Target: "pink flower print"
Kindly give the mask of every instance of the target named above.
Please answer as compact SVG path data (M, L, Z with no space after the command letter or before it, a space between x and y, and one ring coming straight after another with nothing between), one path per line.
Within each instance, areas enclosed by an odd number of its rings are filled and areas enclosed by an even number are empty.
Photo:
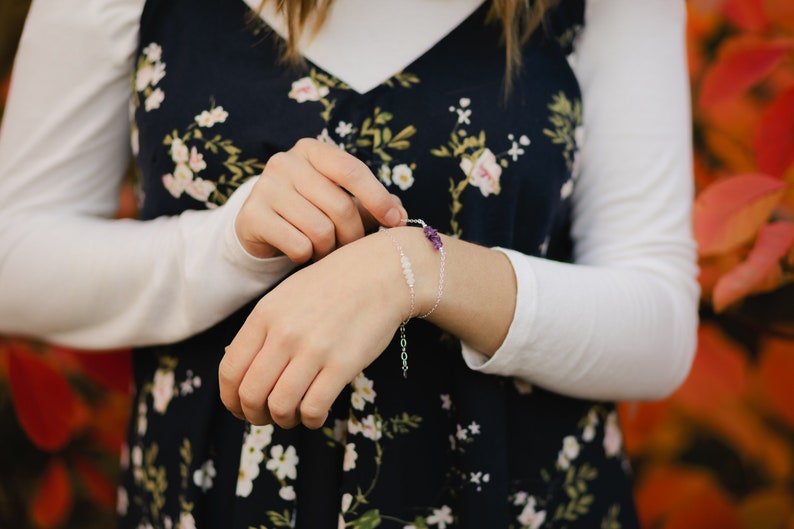
M607 417L605 425L605 435L603 440L603 444L607 457L614 457L619 455L623 445L622 434L618 422L617 412L612 411Z
M479 188L484 197L494 194L500 194L500 184L499 179L502 172L502 168L498 163L495 155L487 147L474 162L468 157L462 159L460 163L460 167L472 185Z
M190 169L195 173L199 172L207 167L206 163L203 158L203 155L197 151L195 146L191 148L189 161L188 162Z
M170 401L173 397L175 393L174 386L174 375L173 371L166 371L162 369L158 369L154 376L152 392L153 402L153 409L159 413L164 414Z
M343 471L347 472L355 468L358 455L356 451L354 443L348 443L345 447L345 451L343 463Z
M363 436L372 440L373 441L379 441L382 436L382 421L373 415L369 415L361 421L362 428L361 432Z
M329 87L318 85L312 78L307 76L300 79L292 83L291 90L288 95L288 97L295 100L296 102L301 103L308 101L317 101L326 96L329 92Z

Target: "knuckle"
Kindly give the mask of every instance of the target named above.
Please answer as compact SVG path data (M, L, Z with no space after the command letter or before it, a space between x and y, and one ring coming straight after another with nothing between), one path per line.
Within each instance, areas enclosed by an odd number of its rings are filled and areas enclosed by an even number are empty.
M300 407L300 413L302 421L308 428L316 429L320 427L325 421L328 411L326 407L316 402L309 402L304 400Z
M296 237L291 243L288 251L285 250L285 254L295 263L300 264L309 260L313 254L313 246L310 240L303 236Z
M278 152L272 155L271 155L267 162L264 170L263 175L277 174L283 171L288 164L289 154L285 152Z
M296 406L286 400L279 398L274 398L271 396L267 402L271 417L279 424L288 423L294 418L297 410Z
M354 219L358 216L358 210L352 199L347 198L343 200L334 201L329 207L329 214L333 217L342 221L347 222Z
M238 397L241 405L244 409L251 410L260 410L264 407L265 401L261 394L253 388L243 384L238 391Z
M312 148L317 141L316 139L305 137L297 140L293 148L299 150L304 150Z

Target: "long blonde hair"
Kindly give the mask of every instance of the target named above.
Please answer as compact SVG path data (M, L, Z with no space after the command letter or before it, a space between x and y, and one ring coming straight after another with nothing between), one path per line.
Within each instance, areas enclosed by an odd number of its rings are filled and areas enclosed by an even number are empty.
M546 12L558 2L558 0L492 0L486 23L500 23L505 47L505 87L508 94L513 80L522 67L521 47L542 23ZM320 28L326 17L333 0L262 0L262 6L271 2L275 3L275 8L284 15L289 33L283 53L283 57L288 63L297 64L302 60L297 46L300 35L305 31L315 32ZM311 27L307 28L307 23L312 13L316 17Z

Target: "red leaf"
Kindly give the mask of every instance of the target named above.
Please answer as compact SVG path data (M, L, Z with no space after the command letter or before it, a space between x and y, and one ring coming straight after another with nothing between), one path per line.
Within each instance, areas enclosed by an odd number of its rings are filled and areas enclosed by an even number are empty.
M788 222L776 222L764 226L760 231L754 247L746 260L731 271L720 278L715 286L713 296L713 306L718 313L728 306L750 294L773 290L779 286L782 275L780 263L794 245L794 223Z
M790 426L794 428L794 383L794 344L791 340L777 339L768 339L761 352L758 372L759 392L763 395L763 400L773 412Z
M58 458L53 458L45 471L38 488L30 504L30 516L35 525L41 529L48 529L62 526L72 509L74 497L68 471L64 463Z
M787 39L764 39L754 35L740 35L725 40L718 53L716 60L705 72L700 88L699 105L705 108L739 94L759 82L771 72L792 49L792 42Z
M700 193L695 202L694 215L694 232L699 245L700 256L710 256L729 251L750 241L766 221L785 191L786 184L779 180L763 174L746 174L735 176L718 181L709 186Z
M769 23L763 8L762 0L727 0L723 7L723 14L731 23L741 29L751 31L758 31L764 29Z
M757 132L754 145L758 167L763 171L773 176L781 178L794 163L794 88L779 95L763 114Z
M9 356L9 379L12 398L18 419L23 429L35 445L42 450L53 452L62 448L69 440L74 429L84 418L81 407L69 384L59 372L35 355L12 349Z
M129 393L132 380L130 351L93 352L75 351L75 356L85 374L95 381L108 389L126 394Z
M108 509L113 509L116 501L116 485L106 476L101 472L89 461L80 457L75 457L74 462L74 466L80 477L83 485L95 502L97 504Z

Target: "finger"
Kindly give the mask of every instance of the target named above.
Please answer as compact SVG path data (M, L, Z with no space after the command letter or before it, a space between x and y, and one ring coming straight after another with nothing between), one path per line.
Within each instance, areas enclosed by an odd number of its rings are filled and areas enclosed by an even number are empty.
M337 228L333 220L329 217L311 201L294 190L277 203L274 210L289 227L289 231L285 233L277 233L275 229L271 230L269 225L267 231L272 234L271 239L274 245L283 251L296 262L306 262L306 249L304 241L300 241L295 238L296 233L300 234L310 244L309 258L319 259L327 255L337 247ZM286 237L285 244L289 245L286 249L282 249L275 241ZM356 219L357 224L361 225L360 220ZM294 259L303 259L303 261L298 261Z
M274 419L271 415L269 409L270 396L289 361L289 355L279 351L274 350L266 344L253 359L240 384L238 392L241 410L246 419L254 425L262 425L271 423Z
M272 248L281 252L297 264L301 264L311 259L314 252L314 246L311 240L301 231L274 210L262 208L261 210L245 216L245 218L238 217L238 222L245 225L246 241L250 244L244 244L245 249L254 256L261 257L271 257L276 254L266 254L266 250L258 251L258 247L267 248Z
M244 418L244 413L240 402L239 391L240 385L256 355L261 349L264 343L266 335L263 315L262 317L256 307L251 313L233 340L226 348L218 369L220 398L227 409L239 418Z
M265 178L285 185L272 184L275 188L267 198L277 212L306 235L313 243L315 259L322 258L337 247L361 238L364 234L363 224L358 210L352 197L335 183L322 174L303 156L292 152L274 154L263 174Z
M304 360L296 360L290 362L281 373L267 400L268 409L273 421L280 426L287 429L294 427L301 423L299 409L304 395L314 379L319 369L317 365Z
M302 153L317 171L344 188L353 195L358 198L363 207L368 211L382 224L389 227L397 226L404 217L404 210L396 197L391 195L364 163L348 153L334 146L313 139L302 139L296 144L295 149Z
M301 422L307 427L313 429L320 428L325 422L334 402L347 384L353 379L337 369L327 367L318 373L307 390L300 405L300 414Z

